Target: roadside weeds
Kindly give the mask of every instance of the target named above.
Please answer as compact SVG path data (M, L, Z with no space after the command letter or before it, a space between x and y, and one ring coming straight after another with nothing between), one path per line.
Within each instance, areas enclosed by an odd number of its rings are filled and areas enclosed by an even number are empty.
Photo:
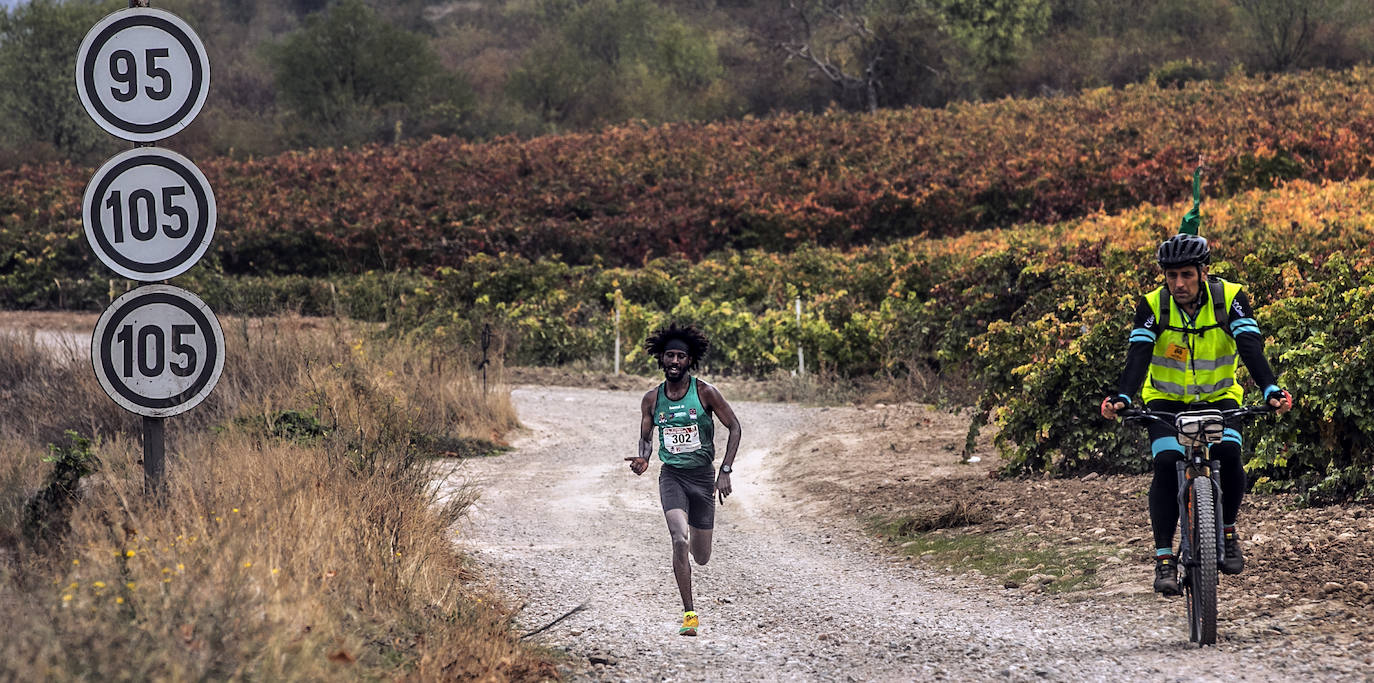
M5 366L4 438L0 442L0 587L0 614L15 635L0 645L0 678L192 679L201 678L330 679L340 678L539 679L557 676L549 657L516 641L509 607L470 586L473 575L453 546L454 526L476 494L465 487L441 499L433 484L436 455L485 452L516 422L506 389L499 387L485 395L469 370L436 371L435 357L448 351L380 340L339 322L330 327L302 330L256 324L233 330L225 376L210 400L169 424L166 494L157 499L144 496L136 420L110 410L84 359L53 359L24 335L0 335L0 356L32 362ZM25 503L51 467L44 443L65 428L96 435L90 441L58 439L68 456L95 463L95 473L83 478L69 502L70 518L46 541L24 532Z

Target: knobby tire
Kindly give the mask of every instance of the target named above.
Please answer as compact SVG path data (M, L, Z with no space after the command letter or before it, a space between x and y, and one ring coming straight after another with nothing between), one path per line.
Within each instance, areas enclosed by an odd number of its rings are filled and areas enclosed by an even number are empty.
M1210 479L1205 477L1191 479L1189 501L1193 518L1193 541L1196 564L1187 568L1189 575L1187 595L1191 639L1200 645L1215 645L1217 630L1217 601L1218 571L1217 540L1218 534L1213 486Z

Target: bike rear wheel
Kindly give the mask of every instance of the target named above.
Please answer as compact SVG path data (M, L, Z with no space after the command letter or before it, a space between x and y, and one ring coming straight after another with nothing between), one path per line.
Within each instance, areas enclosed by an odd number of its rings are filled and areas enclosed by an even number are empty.
M1190 480L1187 512L1192 518L1192 539L1195 562L1187 567L1186 597L1190 627L1190 639L1201 646L1215 644L1217 631L1217 598L1218 576L1217 540L1218 535L1214 496L1211 480L1203 476Z

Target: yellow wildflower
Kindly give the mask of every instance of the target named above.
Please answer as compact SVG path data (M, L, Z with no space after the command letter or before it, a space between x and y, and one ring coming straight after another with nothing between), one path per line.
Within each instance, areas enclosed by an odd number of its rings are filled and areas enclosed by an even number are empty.
M103 588L107 585L102 581L95 581L93 584L94 587L99 588Z
M62 600L65 602L71 601L73 597L71 594L66 594L62 596Z

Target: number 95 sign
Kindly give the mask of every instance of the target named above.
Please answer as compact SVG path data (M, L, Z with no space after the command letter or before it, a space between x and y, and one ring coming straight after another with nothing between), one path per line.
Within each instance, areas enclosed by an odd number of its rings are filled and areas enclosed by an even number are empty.
M167 285L150 285L135 289L119 297L107 308L98 321L92 338L92 360L98 380L109 396L128 411L151 417L168 417L188 410L200 403L211 391L221 375L224 363L224 338L218 320L202 300L187 291Z
M118 137L135 142L154 142L178 132L193 120L206 101L210 75L207 54L197 35L180 19L165 11L146 8L135 8L112 13L88 32L78 51L76 69L78 94L85 109L104 130Z

